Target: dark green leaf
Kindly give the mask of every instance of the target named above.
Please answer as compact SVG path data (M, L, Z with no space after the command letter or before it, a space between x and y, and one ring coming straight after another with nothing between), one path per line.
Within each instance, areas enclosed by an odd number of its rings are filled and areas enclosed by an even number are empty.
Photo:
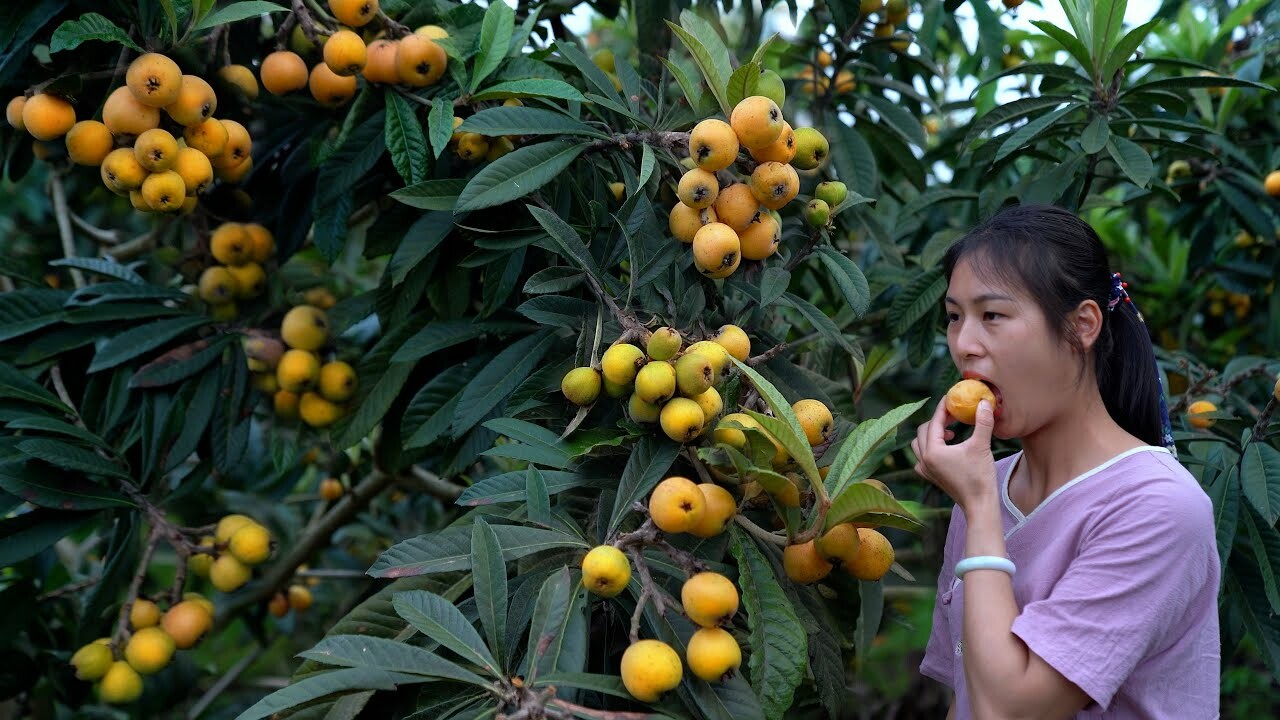
M546 331L540 331L520 339L501 352L466 386L455 412L452 430L454 437L459 437L478 423L496 406L514 391L538 365L553 343L555 335Z
M467 183L464 179L443 179L441 180L428 180L391 192L389 197L409 206L421 209L452 212Z
M1139 145L1122 137L1112 136L1107 142L1106 146L1109 153L1129 179L1139 187L1145 188L1150 182L1154 169L1150 155Z
M760 64L755 62L747 62L732 72L728 80L726 93L728 103L734 107L745 98L756 95L759 78L762 71Z
M288 9L274 3L257 0L247 0L224 6L202 18L193 30L199 31L225 24L255 17L265 13L284 12Z
M482 110L471 116L458 128L457 132L472 132L487 136L516 135L547 135L570 134L599 137L604 134L580 121L561 113L534 107L513 107L501 106Z
M576 230L554 213L539 207L530 205L526 207L555 243L560 254L573 262L599 282L601 277L601 271L594 258Z
M1096 153L1105 147L1110 135L1110 129L1104 116L1098 115L1085 130L1081 137L1081 145L1084 152L1091 154Z
M1161 18L1157 17L1130 31L1114 45L1102 67L1102 77L1109 80L1135 53L1149 33L1161 22Z
M507 3L490 3L483 20L478 45L478 54L475 60L473 73L470 83L470 90L474 93L481 82L497 69L507 55L514 30L515 12Z
M933 270L917 276L905 287L895 297L889 309L888 318L891 335L902 336L941 301L946 291L947 281L940 270Z
M7 568L44 550L95 516L87 513L41 508L28 512L0 520L0 567Z
M121 264L113 259L85 258L65 258L49 262L49 265L57 267L70 267L111 277L131 283L138 284L145 284L145 280L128 266Z
M35 403L66 413L70 413L71 409L64 405L53 393L25 375L8 363L0 363L0 398L6 398Z
M374 577L400 577L466 570L471 568L471 529L465 525L451 527L444 530L403 541L384 552L367 572ZM577 538L558 531L518 526L495 526L494 529L502 546L504 561L510 561L546 550L558 548L587 548L586 543Z
M390 672L365 668L351 668L316 674L295 682L267 696L236 717L236 720L261 720L272 716L276 713L337 693L355 690L394 690L399 685L426 682L426 676Z
M544 97L553 98L575 102L586 102L587 100L577 89L565 82L559 80L545 79L528 79L504 82L488 87L472 96L472 100L477 101L501 99L507 99L515 97Z
M633 446L619 481L607 534L613 534L631 510L631 505L647 495L664 475L674 462L679 453L680 445L655 435L645 435Z
M98 349L87 372L92 373L111 368L139 356L191 331L209 324L209 318L201 316L165 319L137 326L112 337Z
M515 471L487 477L467 488L458 499L457 504L465 506L477 506L509 502L519 502L524 500L527 486L525 471ZM558 471L540 471L549 495L590 484L587 478L576 472Z
M525 659L526 675L540 675L558 672L580 672L585 669L587 642L586 590L580 582L574 582L574 574L567 565L547 578L540 591L534 609L529 634L528 648Z
M91 12L81 15L79 19L65 21L55 30L49 44L49 53L55 53L76 48L85 41L95 40L120 44L138 52L143 52L142 48L130 38L126 32L101 14Z
M93 510L118 506L133 507L133 503L115 492L95 483L89 482L75 476L37 472L28 464L10 463L0 464L0 488L34 505L61 510Z
M824 245L819 248L818 255L820 260L827 268L830 278L834 281L857 318L861 318L868 311L870 303L870 290L864 274L854 261L833 247Z
M313 648L298 654L299 657L330 665L380 670L417 675L472 684L484 687L488 685L485 679L427 650L390 639L360 635L332 635L323 639Z
M850 354L858 354L858 350L844 335L831 318L807 300L791 293L784 293L780 299L781 304L790 306L802 314L813 328L817 331L826 339L836 344Z
M457 607L443 596L424 590L417 590L394 595L392 600L396 613L427 637L454 652L467 661L482 668L495 677L502 677L501 669L480 635ZM477 676L475 681L466 681L478 684L485 682Z
M877 449L892 441L899 426L919 410L928 400L923 399L914 403L904 404L889 411L880 417L863 421L855 429L841 444L838 452L831 464L825 482L830 497L837 497L851 484L865 479L874 468L867 468L867 461L876 455Z
M477 517L473 526L472 541L472 566L474 582L473 594L479 614L480 621L493 654L497 657L505 657L504 644L507 632L508 590L506 568L496 534L482 517ZM494 675L501 677L501 668L494 668Z
M436 98L431 107L428 117L428 134L432 151L432 156L438 158L446 149L454 131L454 112L452 98L442 96Z
M458 198L456 212L466 212L495 206L529 195L564 172L585 149L586 145L560 141L549 141L519 148L486 166L470 180Z
M175 348L138 369L129 380L129 387L134 388L160 387L177 382L199 372L219 358L224 350L237 336L231 335L221 335L209 340L201 340Z
M1280 451L1262 442L1255 440L1245 448L1241 463L1241 481L1245 497L1249 503L1273 527L1280 518Z
M29 456L57 466L90 474L128 480L131 476L126 468L80 447L51 439L41 438L33 438L17 443L17 449Z
M807 635L788 598L780 586L768 561L750 538L735 526L731 530L731 549L738 562L738 583L750 633L751 650L749 661L752 688L761 699L765 715L770 720L781 718L792 703L795 691L804 679L808 658Z
M390 153L394 167L408 186L420 182L426 177L426 138L412 108L406 100L393 90L387 89L386 94L385 136L387 148Z

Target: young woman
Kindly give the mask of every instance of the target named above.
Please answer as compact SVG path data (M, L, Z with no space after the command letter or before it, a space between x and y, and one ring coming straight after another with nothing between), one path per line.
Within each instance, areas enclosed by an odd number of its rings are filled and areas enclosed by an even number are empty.
M942 401L912 443L917 472L944 490L956 503L948 533L931 634L921 671L954 689L949 718L1017 718L1206 719L1218 717L1220 659L1217 596L1220 572L1211 502L1193 477L1174 458L1162 390L1148 333L1093 229L1074 214L1053 206L1033 205L1005 209L958 241L945 255L947 336L951 357L964 376L981 379L994 388L997 408L983 400L971 438L952 444L951 419ZM991 449L991 437L1021 440L1020 452L996 462Z

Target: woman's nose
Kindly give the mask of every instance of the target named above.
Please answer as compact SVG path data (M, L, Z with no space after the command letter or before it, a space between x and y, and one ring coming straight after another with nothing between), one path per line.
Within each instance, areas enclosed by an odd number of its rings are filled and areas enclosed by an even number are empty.
M962 319L955 322L956 328L953 339L953 351L955 355L963 357L981 356L984 351L980 336L980 328L975 324Z

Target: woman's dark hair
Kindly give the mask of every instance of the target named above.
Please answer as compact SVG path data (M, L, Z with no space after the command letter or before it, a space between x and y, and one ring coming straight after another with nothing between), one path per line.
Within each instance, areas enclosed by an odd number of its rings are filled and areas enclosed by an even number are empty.
M1151 445L1162 446L1162 431L1159 405L1161 390L1157 377L1152 343L1146 327L1131 304L1121 301L1111 313L1107 309L1113 283L1105 249L1094 228L1071 212L1052 205L1036 204L1007 207L976 227L949 248L942 262L948 282L959 261L968 261L976 274L989 282L1022 291L1039 305L1056 339L1066 341L1083 357L1083 345L1068 321L1068 315L1089 298L1102 309L1103 325L1092 352L1098 388L1110 415L1125 430Z

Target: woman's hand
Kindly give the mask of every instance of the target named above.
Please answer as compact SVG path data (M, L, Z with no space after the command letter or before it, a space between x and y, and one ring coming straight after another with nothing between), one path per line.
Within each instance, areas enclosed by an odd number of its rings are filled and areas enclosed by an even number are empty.
M965 510L994 492L995 463L991 448L991 438L994 425L993 409L987 400L981 401L976 414L976 422L972 436L963 442L951 446L946 443L956 435L945 426L955 421L947 412L944 399L938 405L931 419L918 427L916 439L910 444L917 458L915 472L937 485Z

